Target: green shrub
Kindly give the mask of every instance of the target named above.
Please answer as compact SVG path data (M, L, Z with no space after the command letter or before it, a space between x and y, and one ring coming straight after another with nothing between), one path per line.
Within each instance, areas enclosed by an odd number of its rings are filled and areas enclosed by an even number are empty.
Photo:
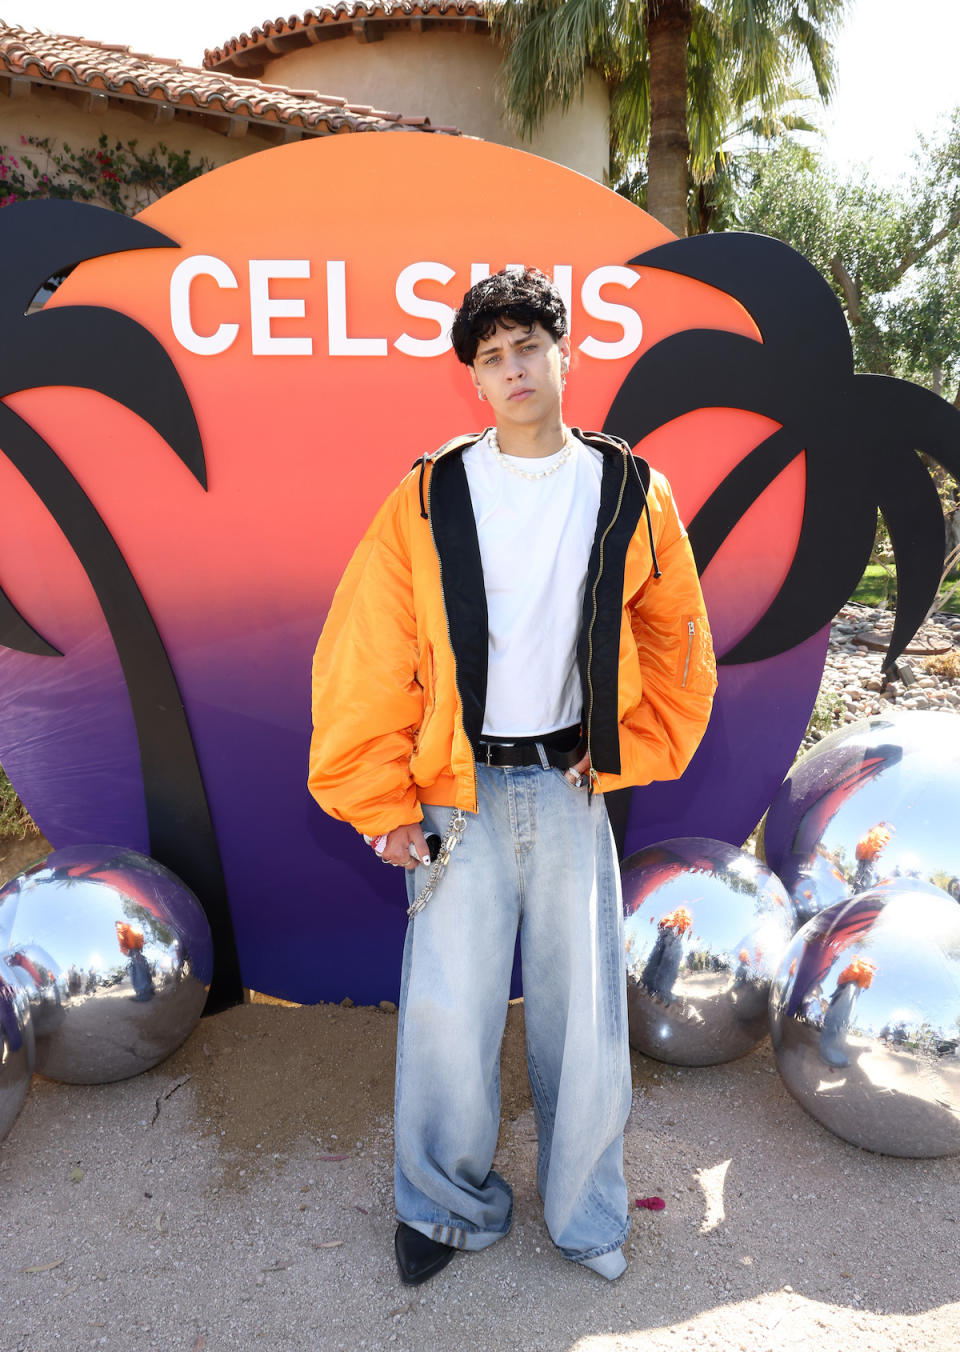
M805 736L814 730L828 733L839 727L842 722L845 705L842 698L838 692L822 688L817 696Z

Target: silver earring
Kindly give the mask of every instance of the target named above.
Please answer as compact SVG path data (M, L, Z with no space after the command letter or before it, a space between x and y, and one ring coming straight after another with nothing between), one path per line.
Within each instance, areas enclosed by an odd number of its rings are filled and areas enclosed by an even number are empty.
M485 401L486 396L482 389L478 389L477 393L479 401Z

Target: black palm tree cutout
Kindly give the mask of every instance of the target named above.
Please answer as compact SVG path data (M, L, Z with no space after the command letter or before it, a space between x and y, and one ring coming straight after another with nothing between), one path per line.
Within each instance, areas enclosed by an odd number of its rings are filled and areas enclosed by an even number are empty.
M129 566L99 513L53 448L2 399L20 390L57 385L91 388L134 411L159 433L202 488L206 483L202 443L189 398L171 359L157 339L131 318L102 307L72 306L24 314L41 281L63 267L116 252L176 246L174 241L145 225L108 210L69 201L47 200L11 205L0 213L0 294L4 317L0 326L0 447L45 505L85 569L113 639L131 701L141 761L151 855L172 869L200 898L211 924L217 958L209 1009L242 1000L242 987L220 856L196 751L175 675L157 627ZM0 606L0 643L40 656L60 656L3 596Z
M701 407L739 408L763 415L781 425L728 474L688 524L691 543L701 574L740 519L782 470L805 451L806 487L800 537L788 573L771 604L752 629L720 660L727 664L753 662L785 652L823 628L853 593L871 554L878 508L883 514L893 546L898 582L897 613L884 665L891 668L917 630L936 595L944 559L944 517L934 485L916 451L927 453L960 478L960 412L937 396L905 380L854 373L852 349L843 312L830 287L804 258L778 240L751 234L713 234L678 240L637 256L631 263L688 276L724 291L742 304L760 331L761 341L717 330L691 330L663 339L637 360L618 392L603 427L636 442L671 420ZM691 445L691 454L703 455L704 447Z

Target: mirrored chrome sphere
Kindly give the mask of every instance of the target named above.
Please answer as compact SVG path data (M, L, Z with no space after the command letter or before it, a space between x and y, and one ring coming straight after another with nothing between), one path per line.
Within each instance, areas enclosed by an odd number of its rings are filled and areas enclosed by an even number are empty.
M755 857L728 844L701 838L680 838L647 847L624 860L622 871L630 1042L637 1051L674 1065L710 1065L730 1060L747 1052L766 1035L769 982L795 926L794 908L778 879Z
M960 901L960 751L960 716L940 711L908 711L863 720L832 733L797 762L775 796L764 823L762 846L764 858L784 882L804 921L828 905L884 882L922 880Z
M801 928L784 954L770 991L771 1034L779 1069L791 1093L812 1116L844 1140L877 1152L910 1157L933 1157L960 1152L960 907L950 898L903 884L899 888L879 887L828 907Z
M0 1141L9 1132L23 1104L34 1068L35 1058L34 1036L28 997L7 965L0 960Z
M195 896L167 868L136 852L109 846L73 846L57 850L0 889L0 933L6 937L0 955L29 999L36 1039L36 1070L52 1078L73 1083L100 1083L125 1078L152 1067L169 1055L190 1033L203 1011L212 972L212 944L208 922Z

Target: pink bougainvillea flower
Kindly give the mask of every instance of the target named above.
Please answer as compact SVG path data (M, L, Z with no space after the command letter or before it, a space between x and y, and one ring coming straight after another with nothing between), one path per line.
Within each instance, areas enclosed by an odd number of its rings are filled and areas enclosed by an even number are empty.
M654 1196L646 1198L636 1198L635 1203L636 1208L658 1211L665 1209L665 1202L662 1198Z

